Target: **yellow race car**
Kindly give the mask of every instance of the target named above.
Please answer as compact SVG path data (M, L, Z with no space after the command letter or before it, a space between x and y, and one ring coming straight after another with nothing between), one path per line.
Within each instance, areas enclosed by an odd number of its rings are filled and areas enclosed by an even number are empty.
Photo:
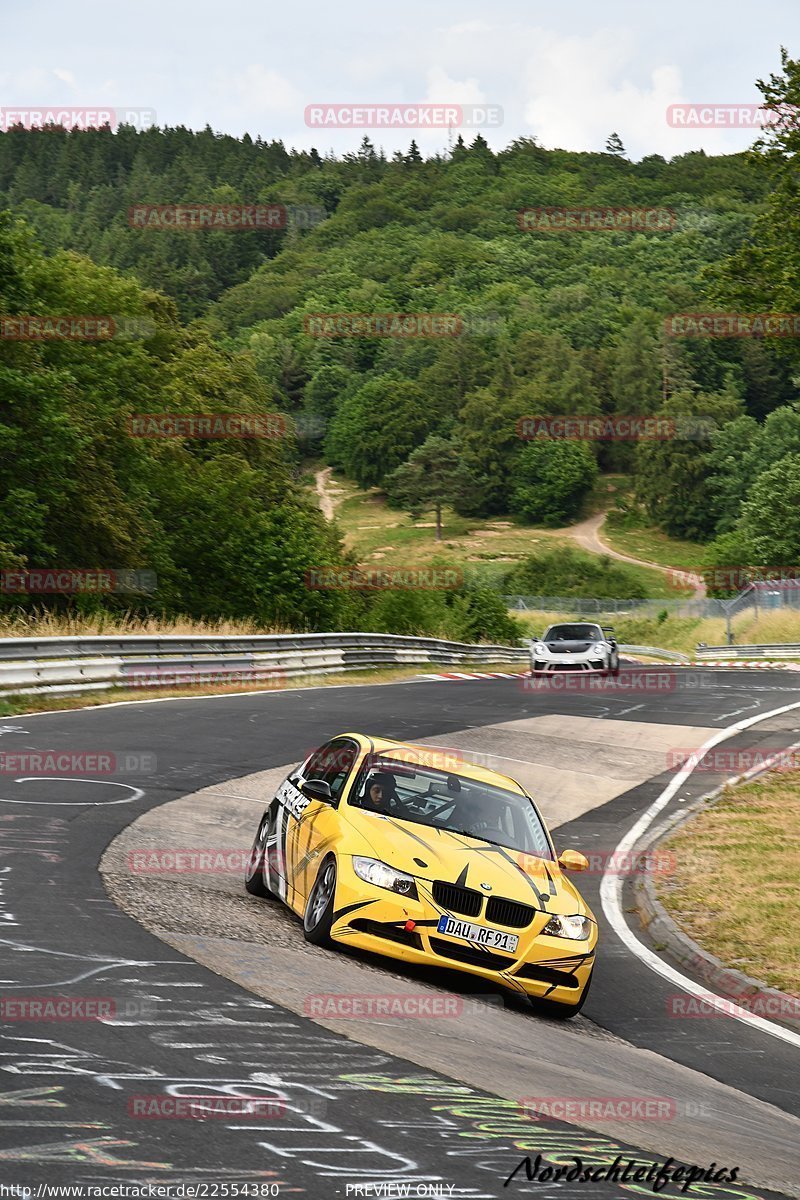
M528 996L540 1011L569 1018L581 1009L589 989L597 940L597 921L564 871L586 869L588 860L574 849L557 856L550 835L534 802L514 779L466 762L460 753L348 733L332 738L289 774L262 816L246 869L245 886L250 894L280 899L302 919L306 940L318 944L340 942L409 962L461 970Z

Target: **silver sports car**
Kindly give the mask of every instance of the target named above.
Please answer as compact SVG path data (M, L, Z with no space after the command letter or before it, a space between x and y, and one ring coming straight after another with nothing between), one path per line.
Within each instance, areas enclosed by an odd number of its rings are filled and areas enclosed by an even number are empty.
M613 637L613 630L591 623L568 623L549 626L541 639L532 640L530 647L531 672L550 672L567 670L582 671L601 671L616 675L619 671L619 656L617 644Z

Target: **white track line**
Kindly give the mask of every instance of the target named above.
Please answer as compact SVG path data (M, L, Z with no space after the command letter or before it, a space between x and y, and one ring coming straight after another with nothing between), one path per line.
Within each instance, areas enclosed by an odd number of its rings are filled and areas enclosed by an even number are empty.
M601 882L600 894L604 913L614 931L629 951L647 966L665 979L717 1009L722 1013L800 1048L800 1035L735 1005L728 999L714 995L666 963L634 936L625 919L622 908L622 878L606 871ZM691 774L706 752L721 742L754 725L800 707L800 703L794 703L739 722L718 732L694 752L656 800L649 807L619 843L611 859L612 863L619 861L618 855L629 853L650 827L657 816L668 804Z

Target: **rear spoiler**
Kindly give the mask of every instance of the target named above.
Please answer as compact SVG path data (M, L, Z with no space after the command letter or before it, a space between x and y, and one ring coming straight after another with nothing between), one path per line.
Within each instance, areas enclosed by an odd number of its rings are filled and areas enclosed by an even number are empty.
M612 633L614 632L614 627L601 627L603 631L603 632Z

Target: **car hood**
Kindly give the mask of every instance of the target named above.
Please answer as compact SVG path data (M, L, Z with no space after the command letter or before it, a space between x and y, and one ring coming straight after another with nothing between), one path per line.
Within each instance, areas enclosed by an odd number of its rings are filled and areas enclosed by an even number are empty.
M350 808L347 814L350 823L369 848L365 852L396 869L425 880L438 880L473 889L486 896L499 896L565 915L579 913L592 915L577 890L555 862L484 842L480 839Z

